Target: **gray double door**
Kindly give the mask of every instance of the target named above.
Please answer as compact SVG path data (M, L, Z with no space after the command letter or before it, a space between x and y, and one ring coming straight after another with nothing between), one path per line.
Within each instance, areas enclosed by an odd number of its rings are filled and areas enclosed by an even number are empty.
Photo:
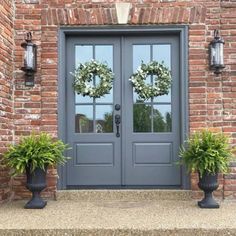
M181 183L181 175L180 168L176 163L180 141L180 113L179 74L179 38L173 35L165 36L151 36L142 37L136 36L76 37L67 37L66 56L66 71L67 75L66 84L66 140L72 148L69 151L68 155L72 157L66 167L66 180L67 188L89 187L106 187L110 186L119 187L125 186L129 187L133 186L180 187ZM112 70L114 74L113 87L109 94L99 98L84 97L74 92L72 84L73 80L71 74L79 63L84 63L92 59L107 64ZM172 84L169 94L144 101L140 99L134 91L129 78L142 62L147 63L154 60L162 62L171 70L172 78ZM146 80L147 84L153 84L153 76L149 75ZM97 75L91 82L91 86L100 82Z

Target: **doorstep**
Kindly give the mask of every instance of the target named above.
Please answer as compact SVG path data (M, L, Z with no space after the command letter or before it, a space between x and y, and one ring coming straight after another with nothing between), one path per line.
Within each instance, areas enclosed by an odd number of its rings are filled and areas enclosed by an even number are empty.
M26 201L17 201L5 204L0 207L0 235L8 236L13 235L19 236L38 235L75 235L120 236L142 236L171 236L188 236L192 235L197 236L225 236L236 235L236 222L235 218L236 206L236 202L221 202L221 207L218 209L202 209L198 208L195 200L181 200L139 199L133 200L127 199L115 199L107 198L106 200L102 199L84 200L64 200L59 192L58 201L49 201L45 209L37 210L22 209ZM92 195L91 191L88 191L87 195Z
M162 200L192 200L192 190L177 190L151 189L147 189L143 190L143 189L138 190L134 189L123 189L115 190L113 189L109 190L105 190L61 190L57 191L56 196L56 200L62 200L85 201L94 201L101 200L105 201L110 200L136 201L151 200L149 201Z

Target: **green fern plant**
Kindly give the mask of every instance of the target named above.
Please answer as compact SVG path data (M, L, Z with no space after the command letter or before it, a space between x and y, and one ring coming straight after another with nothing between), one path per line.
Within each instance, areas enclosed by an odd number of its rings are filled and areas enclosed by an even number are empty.
M12 170L11 174L14 176L25 172L26 167L30 167L31 172L38 168L45 170L46 166L58 164L64 164L68 158L64 156L64 150L68 149L68 145L64 144L61 140L57 140L51 137L49 134L43 132L39 134L32 133L30 136L22 137L17 145L10 145L8 151L3 155L3 159L8 167Z
M179 154L180 158L180 164L185 164L189 172L193 172L198 171L201 178L204 173L216 174L217 173L227 173L230 160L231 160L233 149L230 147L228 137L221 133L217 133L217 134L207 130L203 130L203 131L195 133L186 140L186 147L182 146Z

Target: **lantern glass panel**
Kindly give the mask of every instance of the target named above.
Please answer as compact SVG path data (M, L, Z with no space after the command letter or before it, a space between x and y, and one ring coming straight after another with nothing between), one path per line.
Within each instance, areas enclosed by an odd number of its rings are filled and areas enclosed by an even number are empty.
M22 47L24 48L23 61L24 63L23 68L26 69L27 67L27 48L26 47Z
M224 61L223 46L225 44L221 43L219 45L219 65L222 66L224 65Z
M27 45L26 50L26 54L25 58L26 62L26 68L29 70L33 70L34 68L34 59L33 46L31 45Z
M213 67L215 66L216 62L216 50L215 45L212 44L210 47L210 52L211 50L210 56L211 54L210 66Z
M220 65L221 63L220 64L221 60L220 55L221 57L220 52L220 50L221 46L220 48L221 43L216 43L215 46L215 61L214 61L216 66Z
M215 68L218 67L223 67L224 63L223 48L223 43L219 42L212 44L211 47L211 61L210 63L211 67Z

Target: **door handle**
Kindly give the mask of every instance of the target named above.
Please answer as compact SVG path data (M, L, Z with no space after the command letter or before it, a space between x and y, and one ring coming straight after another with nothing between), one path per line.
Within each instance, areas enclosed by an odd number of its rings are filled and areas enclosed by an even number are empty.
M116 113L115 118L116 130L117 128L116 133L116 137L120 137L120 131L119 130L120 126L119 128L121 121L121 116L117 114Z

